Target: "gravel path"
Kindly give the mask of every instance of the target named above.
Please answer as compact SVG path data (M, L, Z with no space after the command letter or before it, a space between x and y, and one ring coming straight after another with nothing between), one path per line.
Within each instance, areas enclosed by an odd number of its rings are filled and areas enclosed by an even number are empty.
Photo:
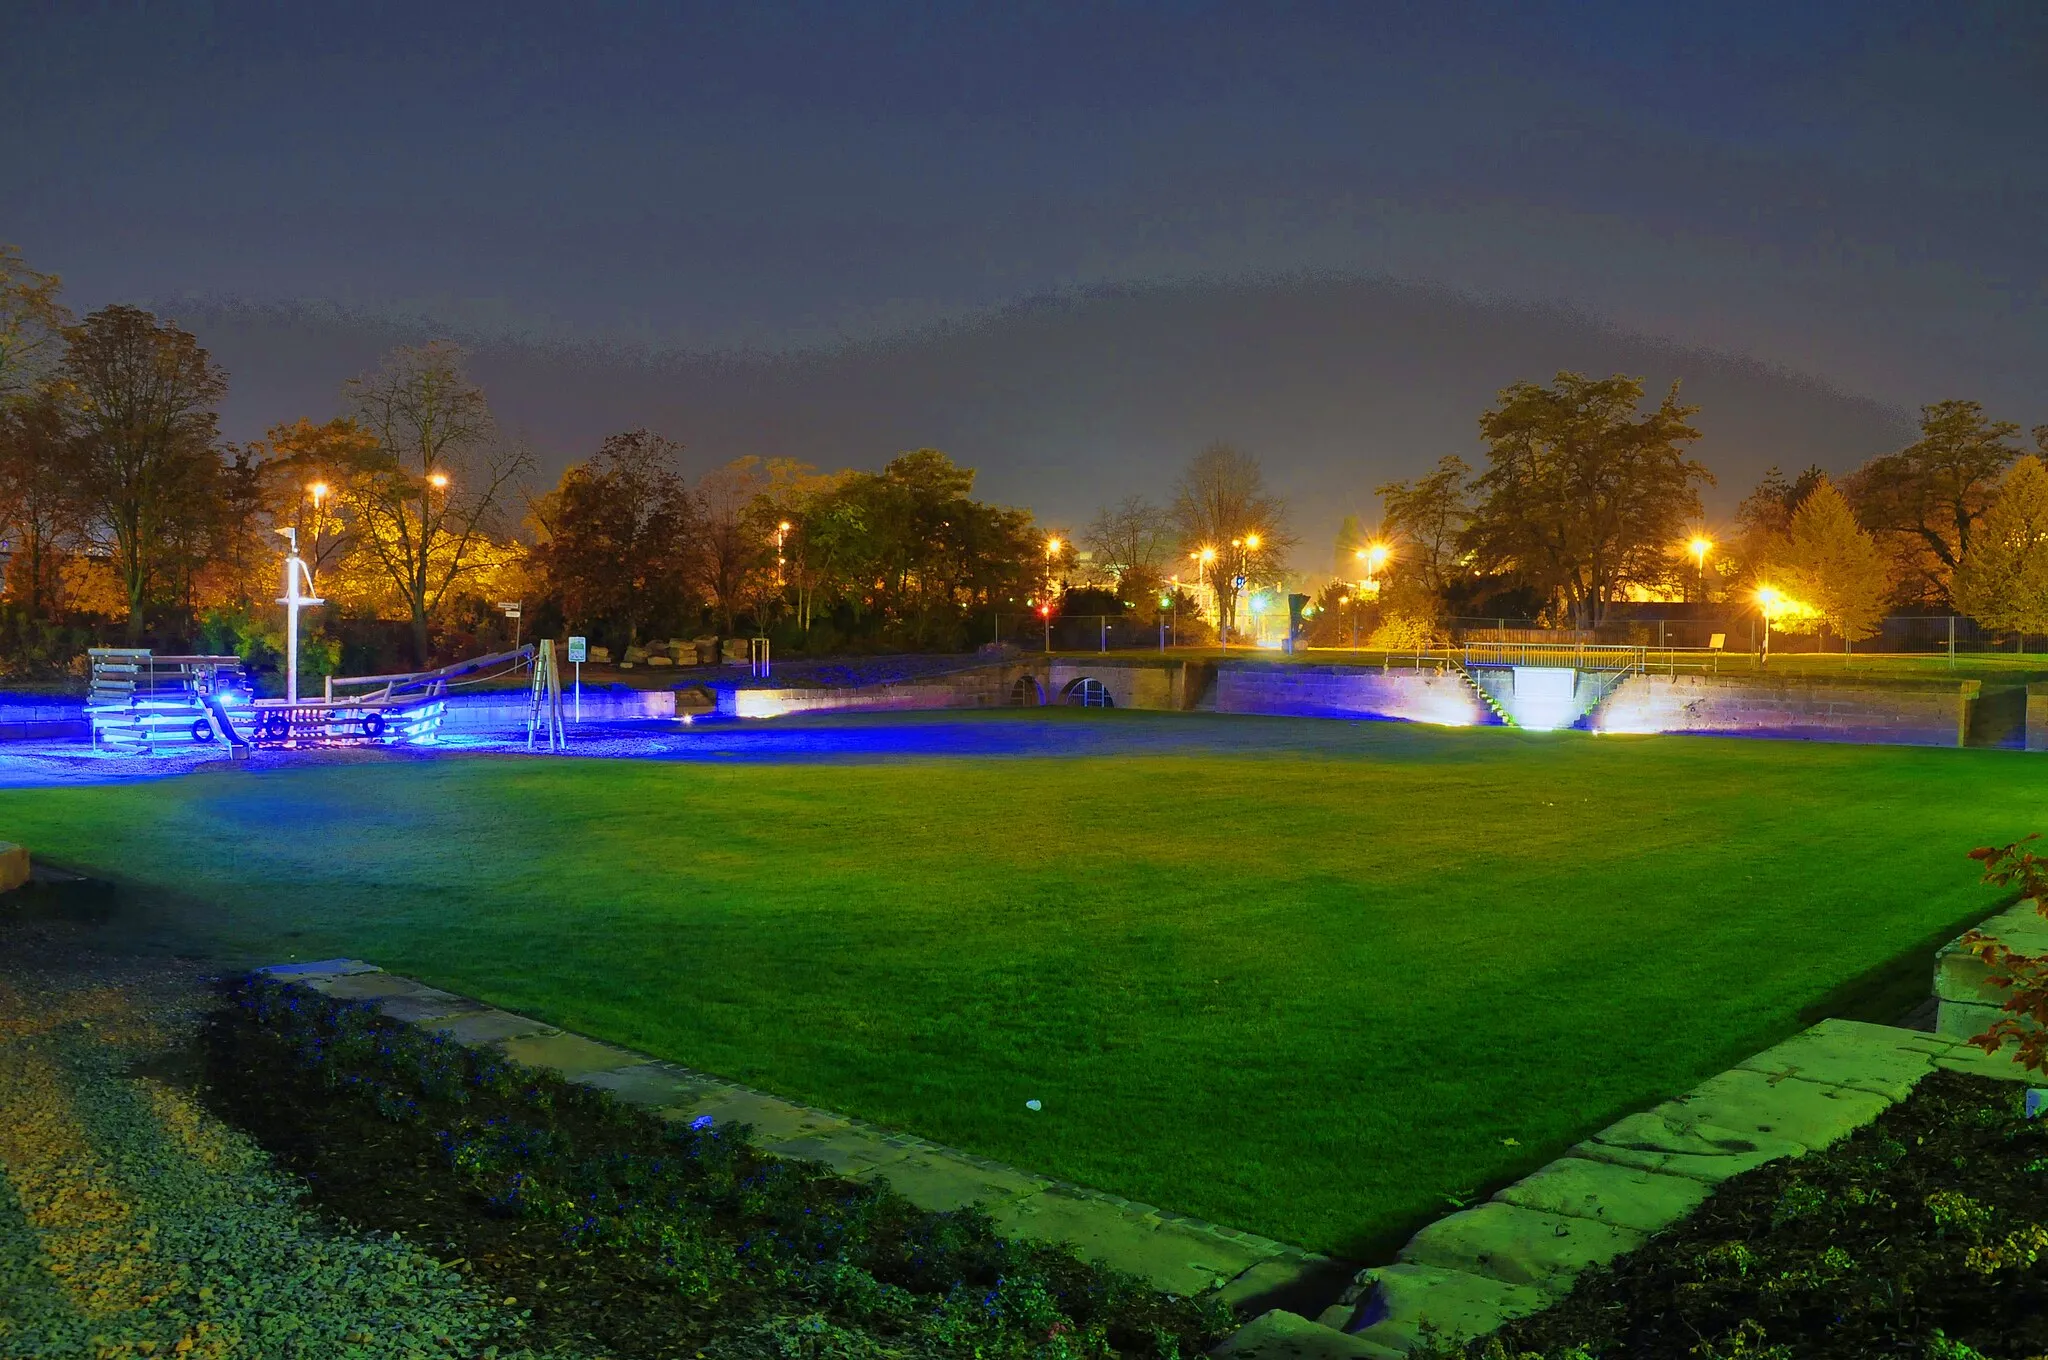
M477 1295L461 1276L402 1239L354 1233L322 1222L299 1206L302 1189L244 1137L211 1117L169 1076L210 999L194 962L92 952L69 925L23 920L18 905L0 897L0 1356L117 1359L139 1356L368 1357L471 1356L517 1333L517 1314Z

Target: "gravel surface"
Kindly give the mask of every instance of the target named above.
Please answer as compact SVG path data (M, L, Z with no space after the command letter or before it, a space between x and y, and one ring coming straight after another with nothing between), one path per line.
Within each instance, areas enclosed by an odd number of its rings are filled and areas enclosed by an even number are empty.
M518 1337L519 1313L479 1295L462 1275L401 1238L359 1233L321 1221L299 1204L303 1189L248 1140L212 1117L180 1087L181 1058L211 997L193 960L122 956L90 949L84 931L59 919L26 919L19 893L0 899L0 1356L117 1359L136 1356L368 1357L473 1356Z

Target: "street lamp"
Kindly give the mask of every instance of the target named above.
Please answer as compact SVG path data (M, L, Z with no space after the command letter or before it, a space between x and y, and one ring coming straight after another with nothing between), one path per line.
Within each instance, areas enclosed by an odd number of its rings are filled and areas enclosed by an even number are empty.
M1704 578L1704 561L1706 556L1715 546L1711 540L1703 535L1695 535L1688 544L1688 549L1695 558L1700 602L1704 604L1707 600Z
M1757 588L1756 597L1764 624L1763 642L1759 662L1760 667L1767 665L1771 623L1774 615L1789 603L1782 594L1766 584Z
M445 491L449 484L450 480L447 474L440 472L435 472L428 475L427 482L434 490Z
M777 584L779 589L786 585L784 568L785 564L784 549L785 535L793 528L789 521L784 520L778 523L776 531L777 566Z

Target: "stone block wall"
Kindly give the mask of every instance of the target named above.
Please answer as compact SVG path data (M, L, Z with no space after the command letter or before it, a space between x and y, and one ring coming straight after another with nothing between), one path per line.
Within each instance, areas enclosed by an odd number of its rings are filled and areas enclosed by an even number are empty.
M1979 683L1973 680L1854 680L1789 676L1641 675L1627 678L1591 716L1590 725L1596 731L1622 733L1680 732L1801 738L1811 740L1956 747L1964 744Z
M37 740L90 740L90 731L84 715L82 698L57 695L0 694L0 741Z
M1102 683L1117 708L1173 711L1183 707L1181 696L1186 668L1182 662L1166 659L1158 661L1092 661L1076 658L1054 658L1049 668L1049 682L1046 686L1048 704L1064 703L1067 689L1088 677Z
M2048 751L2048 683L2030 682L2026 686L2024 747L2029 751Z
M1936 956L1934 991L1937 1003L1937 1033L1943 1037L1964 1040L1983 1032L1996 1017L2009 992L1989 985L1989 970L1983 960L1963 948L1959 937L1942 948ZM2031 902L2022 902L1984 922L1978 929L2009 947L2033 955L2048 954L2048 923Z
M526 691L495 691L480 693L450 695L441 730L448 732L500 731L523 727L527 719L528 697ZM584 722L611 722L638 719L667 719L676 716L674 691L601 688L585 686L581 702L581 717ZM564 717L573 717L576 708L573 692L565 685Z
M1404 720L1450 726L1475 726L1497 721L1481 700L1459 676L1449 672L1290 664L1224 663L1218 665L1216 676L1216 711L1226 713Z

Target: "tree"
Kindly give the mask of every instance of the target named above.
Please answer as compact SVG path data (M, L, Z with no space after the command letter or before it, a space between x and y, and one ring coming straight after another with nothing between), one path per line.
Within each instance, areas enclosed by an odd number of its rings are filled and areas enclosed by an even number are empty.
M1145 496L1133 495L1100 510L1082 533L1083 541L1105 568L1115 573L1120 585L1126 574L1134 571L1147 583L1155 582L1172 543L1171 529L1162 510Z
M1241 571L1248 578L1280 568L1297 539L1287 529L1287 505L1266 488L1259 459L1226 443L1215 443L1194 457L1176 483L1171 516L1183 552L1213 549L1216 555L1206 570L1219 605L1218 629L1226 636L1235 626L1238 592L1232 580Z
M1920 438L1902 451L1873 459L1849 479L1847 487L1865 525L1884 538L1899 560L1902 583L1930 605L1953 608L1953 574L1969 551L1976 526L1988 508L2003 473L2021 451L2011 442L2020 427L2011 422L1989 422L1978 402L1951 400L1922 407Z
M1985 626L2021 635L2048 633L2048 472L2039 458L2025 454L2012 463L1974 533L1970 548L1955 572L1953 593L1956 606Z
M1802 607L1781 625L1794 633L1822 626L1842 636L1845 648L1856 639L1874 634L1884 613L1889 584L1884 555L1872 536L1859 525L1847 499L1824 475L1795 510L1785 542L1774 564L1777 587Z
M1399 540L1399 558L1419 571L1424 585L1439 596L1443 593L1462 555L1461 540L1473 516L1466 493L1472 470L1461 458L1451 454L1439 460L1434 472L1410 482L1391 482L1375 489L1384 506L1383 522L1387 533Z
M489 532L515 479L531 465L524 452L499 441L484 394L462 371L463 352L450 342L394 350L377 372L350 380L345 389L362 429L376 440L376 450L352 473L343 490L361 545L393 587L410 617L416 662L424 665L430 653L429 625L453 585L481 569Z
M761 458L748 456L708 472L699 479L696 491L700 544L698 560L701 582L719 615L722 634L732 634L738 614L773 590L774 533L772 524L764 524L760 506L771 485Z
M118 304L94 312L68 334L62 371L81 497L89 519L112 537L116 570L128 599L127 637L139 642L151 593L182 567L210 512L219 470L215 407L226 391L226 377L192 335L139 309Z
M64 412L54 393L45 388L34 401L24 400L12 409L0 408L0 520L14 542L7 569L7 592L23 605L30 621L50 618L62 593L63 548L76 536L83 518Z
M683 446L643 428L607 436L594 456L565 470L557 489L536 501L530 514L540 533L533 560L566 619L579 630L617 638L621 650L641 642L644 626L680 622L692 602L696 543L696 508L677 462Z
M27 399L50 378L60 362L70 315L57 299L60 283L58 277L29 269L17 248L0 244L0 407Z
M1502 391L1496 406L1480 418L1482 436L1488 444L1489 469L1472 485L1483 496L1461 541L1482 570L1509 573L1544 592L1581 627L1603 622L1607 605L1630 584L1660 582L1672 569L1669 549L1700 510L1697 488L1713 479L1703 466L1686 456L1681 446L1700 435L1689 423L1698 408L1680 403L1676 382L1655 410L1638 414L1645 387L1640 379L1617 375L1600 381L1561 371L1549 388L1522 381Z
M279 527L288 523L295 529L299 553L318 592L321 578L338 567L357 545L351 524L351 499L346 493L358 477L376 471L380 452L376 438L351 418L339 417L318 426L305 419L271 428L260 450L260 483L267 508Z

